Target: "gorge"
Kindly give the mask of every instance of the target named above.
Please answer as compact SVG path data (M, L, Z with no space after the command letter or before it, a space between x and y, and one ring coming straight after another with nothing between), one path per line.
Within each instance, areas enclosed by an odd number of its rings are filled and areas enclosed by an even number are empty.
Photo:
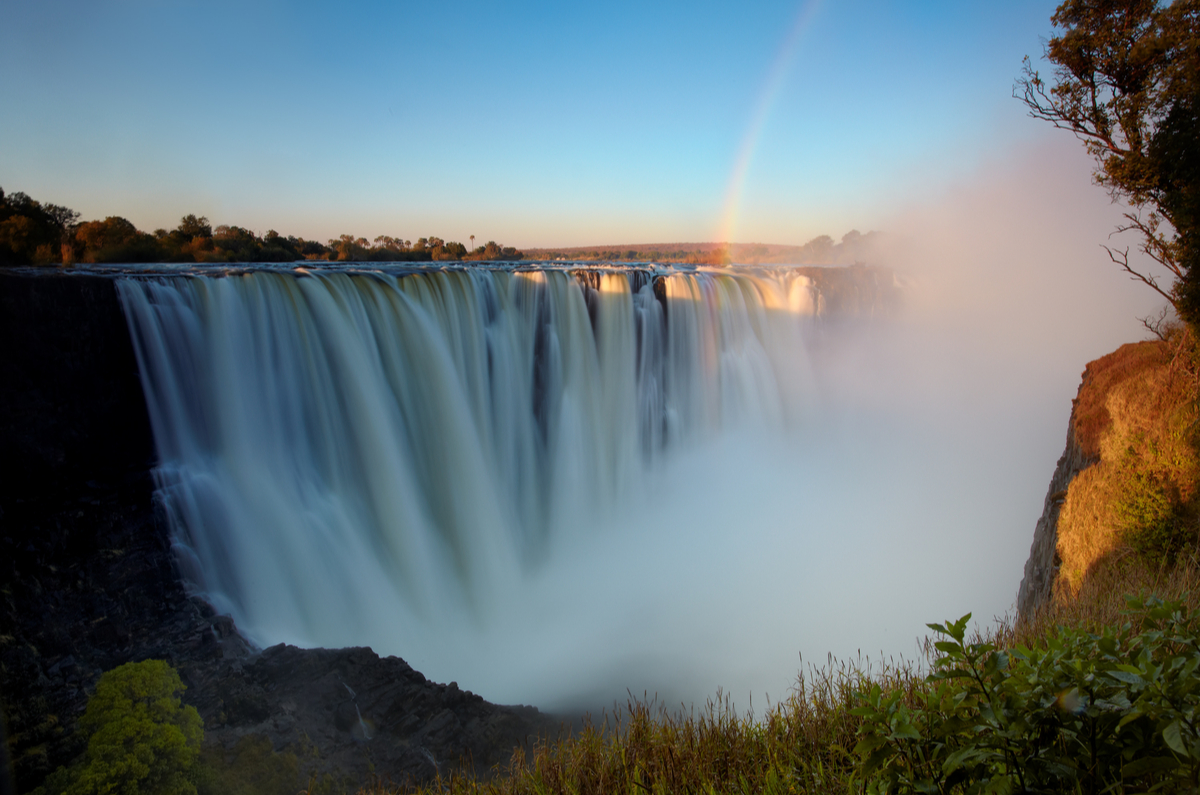
M386 769L421 776L470 749L477 764L556 722L526 711L489 711L463 692L565 712L604 708L628 689L677 703L702 699L722 687L742 704L786 687L804 654L908 651L923 622L937 616L952 594L999 586L1009 603L1017 574L971 550L1011 526L1023 559L1032 520L1014 522L988 484L1024 455L1007 448L1027 419L1003 391L977 398L966 357L944 372L929 363L970 337L924 334L892 316L897 294L890 272L871 269L699 270L500 267L442 270L225 268L208 272L130 271L3 274L4 437L4 543L13 551L5 617L5 691L22 694L9 719L32 781L70 756L68 728L96 674L126 659L160 655L179 667L214 739L230 744L247 732L266 733L280 749L322 724L321 750L343 772L361 771L375 748L406 749ZM283 646L259 655L240 640L255 643L373 647L322 658ZM409 665L446 687L411 678L421 700L383 684L410 680ZM993 416L986 447L972 437L980 410ZM359 705L376 739L354 736ZM394 574L407 560L416 573L408 580ZM1047 472L1029 475L1041 492Z
M361 645L400 654L441 681L456 678L496 700L518 700L531 677L512 687L513 654L537 641L553 649L555 631L533 615L555 601L528 589L529 576L577 544L588 558L586 530L612 533L613 508L664 500L663 461L720 437L722 428L781 431L799 423L814 399L803 335L816 333L816 320L890 315L897 289L888 271L803 269L749 274L503 267L494 269L345 272L222 269L214 272L9 272L0 277L4 307L4 542L10 554L5 616L5 693L18 781L36 781L79 749L69 730L96 675L123 660L160 655L179 667L210 727L230 741L269 717L263 694L247 696L254 644ZM426 741L392 772L469 750L484 764L501 748L550 725L535 713L498 713L474 736L465 716L446 725L454 752ZM594 670L583 669L541 688L540 704L568 708L591 696L593 705L620 692L608 684L590 695L580 686ZM514 627L508 610L533 630L501 650L490 633ZM432 703L467 705L454 684L433 687ZM623 659L610 675L618 678L644 661ZM583 626L608 644L613 626ZM417 732L428 719L394 718ZM275 723L277 745L296 740Z

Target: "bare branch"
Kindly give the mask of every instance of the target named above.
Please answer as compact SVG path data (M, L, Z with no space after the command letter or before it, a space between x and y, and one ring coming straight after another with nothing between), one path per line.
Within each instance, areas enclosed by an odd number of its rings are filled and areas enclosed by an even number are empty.
M1157 315L1149 315L1138 318L1143 326L1160 340L1166 342L1170 328L1172 315L1171 308L1168 304L1162 308Z
M1128 223L1117 227L1113 234L1129 231L1136 231L1141 235L1143 242L1138 248L1154 261L1171 272L1175 279L1183 279L1186 273L1177 254L1177 242L1169 239L1159 231L1163 220L1159 213L1151 212L1148 218L1143 219L1140 213L1128 212L1123 214Z
M1175 298L1159 286L1155 277L1149 274L1144 274L1134 269L1129 263L1128 248L1122 251L1116 251L1108 246L1102 245L1114 263L1120 265L1122 269L1128 273L1132 279L1142 282L1158 293L1169 302L1173 308L1177 308Z

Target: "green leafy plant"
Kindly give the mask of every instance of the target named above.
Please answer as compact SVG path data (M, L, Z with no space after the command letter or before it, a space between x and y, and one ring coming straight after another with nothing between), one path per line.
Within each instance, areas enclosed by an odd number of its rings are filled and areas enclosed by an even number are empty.
M1200 644L1197 640L1197 620L1181 602L1130 598L1133 620L1099 635L1063 627L1035 648L1021 646L1005 651L987 642L969 642L965 636L970 614L954 622L928 625L941 639L935 642L934 670L908 700L874 687L858 695L861 704L851 712L862 719L856 751L869 792L943 793L1193 791L1200 785Z

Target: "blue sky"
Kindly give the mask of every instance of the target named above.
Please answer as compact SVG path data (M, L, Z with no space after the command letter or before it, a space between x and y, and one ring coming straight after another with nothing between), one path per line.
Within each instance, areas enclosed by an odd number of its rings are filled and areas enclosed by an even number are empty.
M739 151L751 152L731 233L735 240L799 244L818 234L880 227L912 196L932 194L990 159L1056 133L1027 118L1010 91L1024 55L1039 56L1055 2L899 2L895 0L809 0L805 2L612 2L601 4L450 2L439 3L140 0L0 2L0 186L79 209L86 219L121 214L143 229L174 226L183 213L321 240L340 233L491 240L522 246L713 240L727 227L727 199ZM785 66L774 92L765 92L775 64ZM783 51L800 15L805 15L793 50ZM757 108L766 108L758 135L750 135Z

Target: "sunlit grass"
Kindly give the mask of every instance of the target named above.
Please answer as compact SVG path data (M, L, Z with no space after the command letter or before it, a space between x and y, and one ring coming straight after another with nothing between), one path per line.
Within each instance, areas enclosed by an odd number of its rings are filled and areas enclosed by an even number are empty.
M1181 365L1180 349L1191 349L1190 338L1128 345L1088 365L1073 415L1076 441L1087 455L1099 459L1071 482L1058 523L1057 551L1062 563L1057 585L1075 595L1089 579L1106 582L1111 578L1100 570L1118 563L1132 547L1151 562L1172 559L1182 547L1195 547L1196 512L1193 505L1198 477L1194 447L1196 422L1195 385L1191 372Z
M762 715L738 712L720 695L698 711L674 713L646 700L631 699L621 711L587 723L577 733L538 743L529 756L518 750L506 768L496 770L490 779L479 779L467 773L454 773L420 788L377 785L362 791L374 795L403 792L493 793L500 795L567 793L586 795L605 793L744 792L840 793L853 791L854 769L852 753L860 720L850 715L854 693L864 678L856 667L833 664L800 677L786 701L769 706ZM912 687L919 681L910 668L899 666L880 674L895 687Z

